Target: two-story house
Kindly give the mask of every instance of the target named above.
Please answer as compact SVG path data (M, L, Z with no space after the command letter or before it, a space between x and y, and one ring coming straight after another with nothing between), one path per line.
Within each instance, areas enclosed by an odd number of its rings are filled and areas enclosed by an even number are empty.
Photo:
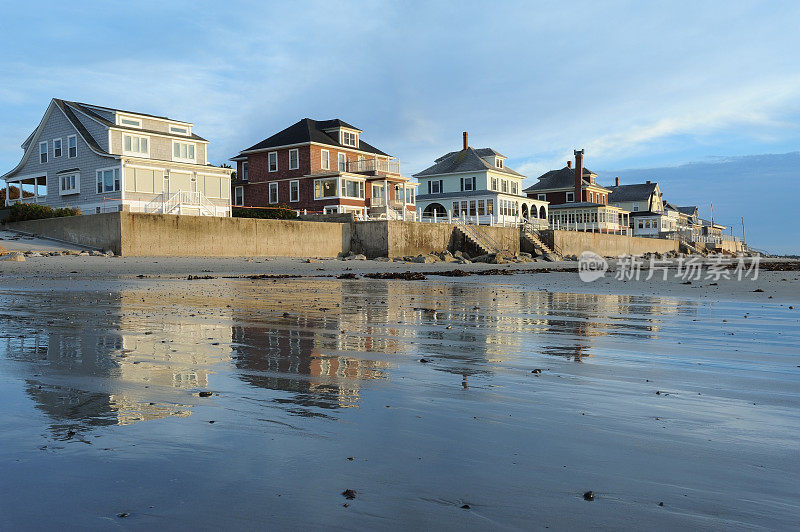
M608 199L609 203L630 213L630 225L633 236L650 237L666 236L670 233L674 233L677 229L678 218L665 211L663 196L658 184L649 180L644 183L639 183L628 185L619 185L619 178L615 178L615 186L609 188L610 192Z
M482 224L501 224L525 221L546 225L548 210L548 201L525 197L521 192L524 176L505 165L505 156L490 148L471 148L468 143L468 133L463 132L463 149L443 155L435 160L435 164L413 176L419 180L420 188L417 198L418 208L422 210L422 216L429 219L460 218Z
M598 184L596 174L583 166L584 150L575 150L575 167L570 160L564 168L549 171L540 176L537 183L523 190L528 197L550 202L549 224L554 229L576 230L596 232L627 232L628 223L627 212L617 206L609 205L610 190Z
M287 206L296 211L308 213L354 213L359 215L395 219L414 218L417 185L401 175L399 161L363 140L361 130L338 119L319 121L305 118L283 130L242 151L230 160L237 162L237 179L233 184L234 205L249 207L270 207Z
M164 117L57 99L52 99L36 130L22 143L24 154L17 167L1 177L7 182L6 205L19 201L45 204L50 206L80 208L83 214L129 210L136 212L220 216L230 216L230 170L208 164L207 153L208 141L193 133L193 124ZM16 195L9 192L12 187L23 190L22 199L10 199Z

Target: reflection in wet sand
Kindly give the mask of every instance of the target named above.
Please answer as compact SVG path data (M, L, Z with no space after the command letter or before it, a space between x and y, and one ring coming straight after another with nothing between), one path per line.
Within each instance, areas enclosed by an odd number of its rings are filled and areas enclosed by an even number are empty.
M696 311L693 306L631 296L575 294L509 290L498 287L439 283L402 283L387 281L235 281L224 283L224 291L199 292L196 284L160 289L128 289L115 294L82 296L93 303L79 308L67 321L53 319L25 334L7 334L1 347L7 358L28 363L27 391L40 409L54 420L53 433L67 433L98 426L189 416L186 392L209 387L211 374L233 370L237 378L251 386L281 392L271 400L297 415L322 415L325 410L358 406L363 383L387 379L395 357L407 355L435 357L435 370L460 375L462 388L469 389L471 376L491 375L500 364L533 351L580 361L592 355L593 337L608 335L654 338L659 332L659 316ZM49 296L39 320L59 314L62 303ZM9 332L32 319L6 319Z

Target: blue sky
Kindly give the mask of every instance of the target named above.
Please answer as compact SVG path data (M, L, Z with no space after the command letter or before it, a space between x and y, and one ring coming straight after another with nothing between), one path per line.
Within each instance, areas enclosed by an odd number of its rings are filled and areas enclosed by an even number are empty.
M667 199L679 204L697 203L706 216L713 200L717 219L731 223L745 215L749 238L763 248L800 253L800 229L793 219L799 210L789 198L800 193L800 143L800 2L679 2L288 2L43 2L35 5L6 1L0 8L0 170L10 170L21 156L20 144L37 124L51 96L163 115L194 122L197 133L212 140L208 158L216 164L303 117L344 119L364 130L364 139L401 159L406 174L421 170L439 155L460 146L461 131L468 129L472 146L490 146L510 157L508 164L531 178L563 164L575 148L586 148L586 165L604 176L622 175L629 183L647 178L659 181Z

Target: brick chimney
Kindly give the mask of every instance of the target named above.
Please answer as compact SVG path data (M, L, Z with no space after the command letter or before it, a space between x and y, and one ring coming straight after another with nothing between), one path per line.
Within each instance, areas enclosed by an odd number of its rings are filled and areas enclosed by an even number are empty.
M619 187L619 177L615 177L615 186Z
M567 162L567 168L571 169L572 167L572 162L573 161L569 160Z
M580 150L574 150L575 159L574 182L575 191L574 192L576 202L583 202L582 187L583 160L584 150Z
M463 133L463 150L464 150L468 149L469 145L468 144L468 133L469 132L465 131Z

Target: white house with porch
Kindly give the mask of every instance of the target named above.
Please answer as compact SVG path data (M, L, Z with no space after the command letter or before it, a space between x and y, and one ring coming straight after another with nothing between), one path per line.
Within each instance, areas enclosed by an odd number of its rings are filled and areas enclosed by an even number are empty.
M55 208L68 207L79 208L83 214L90 214L128 210L137 212L215 216L231 216L230 179L232 170L209 165L207 158L208 141L193 133L193 124L164 117L57 99L52 99L36 130L22 143L23 157L16 167L0 177L6 182L6 206L16 202L45 204Z
M504 165L507 157L490 148L471 148L468 144L468 134L463 132L463 149L440 156L432 166L414 175L418 180L417 209L424 221L437 221L447 219L458 219L468 222L486 225L509 225L528 223L539 228L547 228L548 202L527 197L522 194L522 182L525 176Z

